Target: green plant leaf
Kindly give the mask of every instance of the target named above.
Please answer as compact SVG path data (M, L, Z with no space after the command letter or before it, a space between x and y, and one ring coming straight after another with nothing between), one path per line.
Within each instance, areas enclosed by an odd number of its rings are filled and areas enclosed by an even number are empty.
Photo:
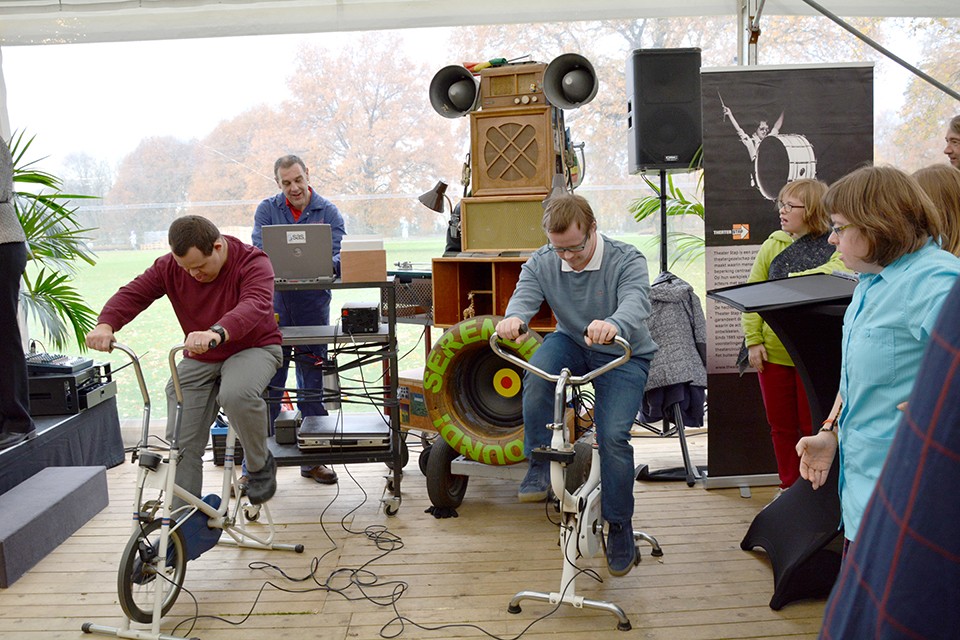
M703 256L705 252L705 243L703 238L692 234L680 232L669 232L668 237L668 254L671 258L671 269L678 264L688 264ZM674 183L672 174L667 174L665 193L666 216L696 216L704 220L704 208L702 203L694 197L689 197ZM660 186L652 180L644 173L642 177L651 194L634 200L628 207L636 222L641 223L652 216L659 217L662 207ZM652 249L658 249L660 242L659 234L650 239L648 243ZM698 190L702 185L703 171L698 178ZM698 167L700 153L693 161Z
M81 352L87 350L83 340L86 333L95 326L96 315L72 284L78 260L90 265L96 264L96 256L87 243L89 229L82 228L75 215L78 208L71 206L72 201L92 196L61 193L62 181L56 176L36 167L39 160L26 161L26 156L34 138L27 138L21 130L11 137L10 150L13 163L14 207L26 236L30 260L36 262L40 268L34 277L24 273L24 285L20 298L21 305L30 317L35 318L44 334L54 348L60 350L67 346L72 331ZM23 184L40 188L36 191L24 189Z

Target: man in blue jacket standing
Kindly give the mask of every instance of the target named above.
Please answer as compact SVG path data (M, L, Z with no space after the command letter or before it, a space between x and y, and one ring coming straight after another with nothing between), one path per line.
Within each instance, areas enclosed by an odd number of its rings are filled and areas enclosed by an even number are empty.
M342 237L346 234L343 217L335 205L315 192L310 185L309 171L302 159L295 155L284 155L274 162L274 175L281 192L262 201L256 209L252 241L255 246L262 249L262 226L278 224L326 224L331 225L334 267L336 274L340 274L340 250ZM280 326L329 325L330 290L323 289L300 291L276 291L274 295L274 310L278 314ZM297 388L316 390L323 389L323 374L322 365L326 358L327 350L325 345L293 347L283 346L283 365L269 385L273 390L285 388L289 364L292 358L296 366ZM301 475L322 484L334 484L338 481L335 471L324 465L301 467ZM327 414L321 399L302 398L297 403L303 417ZM271 390L270 419L272 425L280 410L279 400L282 392Z

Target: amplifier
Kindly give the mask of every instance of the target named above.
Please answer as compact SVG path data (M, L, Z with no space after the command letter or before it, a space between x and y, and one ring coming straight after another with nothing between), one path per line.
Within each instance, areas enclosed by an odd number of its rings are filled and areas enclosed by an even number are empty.
M342 308L341 315L341 327L344 333L350 334L369 333L378 333L380 325L379 303L374 302L345 302Z
M60 375L36 375L28 378L31 416L71 415L94 406L108 399L116 396L117 390L116 383L111 377L109 363L99 364L77 373Z
M100 363L76 373L57 375L39 375L29 377L30 401L30 416L49 416L72 415L95 406L108 399L117 395L117 382L111 379L109 363Z

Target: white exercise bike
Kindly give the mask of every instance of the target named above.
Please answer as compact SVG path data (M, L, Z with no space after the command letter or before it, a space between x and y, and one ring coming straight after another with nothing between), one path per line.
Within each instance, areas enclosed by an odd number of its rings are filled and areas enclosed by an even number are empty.
M490 336L490 346L497 355L517 366L545 380L556 383L554 406L554 421L545 427L553 431L550 448L539 448L531 452L531 458L550 462L551 489L558 500L561 513L560 542L563 564L559 591L550 593L525 590L517 593L508 605L508 612L516 614L521 611L520 602L525 599L542 601L555 605L563 603L579 608L595 608L614 614L618 619L618 630L626 631L631 629L631 624L622 608L615 603L585 598L576 592L575 578L583 571L577 567L576 561L580 556L593 557L604 553L605 543L603 521L601 511L600 456L594 432L574 443L564 419L568 390L586 384L606 372L627 362L631 356L631 348L628 342L620 336L615 336L615 343L624 350L622 355L602 366L581 376L574 376L566 366L558 375L548 373L500 347L498 334ZM644 541L652 546L651 556L660 557L663 553L657 540L645 533L634 531L635 542ZM571 476L575 479L586 478L583 482L569 482ZM641 555L638 547L635 560L639 563ZM527 331L526 326L521 326L521 335Z
M180 455L178 443L183 405L183 397L176 366L176 355L186 348L179 344L169 351L168 360L177 401L173 438L168 446L152 444L150 433L150 400L139 359L130 347L115 343L112 348L123 352L131 359L144 403L142 431L139 444L132 457L138 466L133 508L133 530L122 555L118 575L118 594L120 605L126 617L119 628L85 622L81 631L116 637L149 640L183 640L182 636L160 633L160 622L173 606L182 589L188 560L197 557L215 544L252 548L304 552L303 544L279 544L274 541L275 529L267 504L254 505L241 499L242 493L233 459L236 437L233 426L228 429L221 493L222 497L214 495L201 499L176 484L176 467ZM191 519L200 521L208 532L202 546L191 551L182 528ZM131 629L132 623L149 624L149 629ZM178 508L171 503L174 496L183 503ZM262 517L266 522L258 527L250 526Z

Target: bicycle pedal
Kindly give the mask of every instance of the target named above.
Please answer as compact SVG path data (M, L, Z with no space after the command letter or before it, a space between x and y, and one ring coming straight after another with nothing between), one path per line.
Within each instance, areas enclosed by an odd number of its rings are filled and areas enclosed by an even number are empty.
M565 465L571 464L574 460L576 454L573 449L566 451L554 449L542 448L531 450L531 458L540 462L558 462Z

